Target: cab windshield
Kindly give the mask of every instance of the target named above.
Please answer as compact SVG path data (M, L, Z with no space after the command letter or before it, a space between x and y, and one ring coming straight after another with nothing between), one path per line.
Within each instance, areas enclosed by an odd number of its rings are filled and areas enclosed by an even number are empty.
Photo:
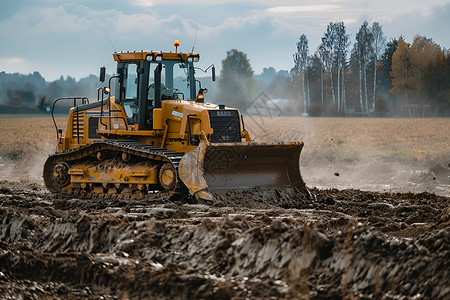
M195 99L195 81L193 77L193 62L173 60L163 60L161 61L141 61L121 63L118 64L118 73L121 74L120 94L119 101L123 105L129 124L133 124L138 123L139 115L139 107L146 106L146 111L150 113L153 108L158 106L155 94L157 93L158 79L160 79L160 100L173 99ZM147 102L140 106L139 102ZM146 117L151 119L151 115Z

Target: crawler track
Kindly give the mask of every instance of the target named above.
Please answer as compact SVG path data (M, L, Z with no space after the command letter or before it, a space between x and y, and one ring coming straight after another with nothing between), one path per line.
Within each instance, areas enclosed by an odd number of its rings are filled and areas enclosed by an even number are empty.
M46 186L51 192L71 196L75 196L85 198L112 198L135 199L151 200L172 199L178 199L188 196L188 191L178 176L178 164L184 154L150 145L127 140L103 140L79 148L62 152L58 152L48 157L44 167L43 177ZM78 184L70 182L70 176L67 172L71 165L78 163L88 163L98 168L115 168L119 165L132 168L136 164L145 164L150 167L159 167L167 163L173 166L177 174L176 183L172 188L166 189L159 185L147 185L143 188L139 188L134 184L129 184L125 182L113 186L108 183L108 179L101 181L94 181L83 187ZM100 162L96 155L100 152L104 153L106 158ZM125 154L132 158L127 163L121 159L121 155ZM55 170L55 166L59 166L59 175ZM110 189L114 190L113 194Z

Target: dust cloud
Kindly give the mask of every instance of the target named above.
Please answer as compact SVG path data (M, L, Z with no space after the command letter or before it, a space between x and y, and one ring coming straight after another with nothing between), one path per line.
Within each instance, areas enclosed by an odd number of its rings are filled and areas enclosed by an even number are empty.
M350 188L368 191L387 192L411 192L415 193L428 192L443 196L450 196L450 151L450 147L445 148L445 142L423 140L428 138L424 132L393 132L397 122L408 122L408 120L401 120L389 119L381 122L376 120L333 118L293 118L289 117L273 118L260 118L254 116L245 124L255 141L266 142L279 142L302 141L306 144L302 151L300 162L302 176L308 187L316 187L322 189L346 189ZM420 147L421 143L425 145L425 150Z
M18 161L3 160L0 164L0 180L4 180L18 182L18 181L36 183L43 186L44 184L42 176L43 167L47 157L55 151L55 144L49 142L42 146L34 148L29 148L25 149L24 153Z
M443 196L450 196L450 168L442 166L444 164L434 164L419 162L399 162L394 159L382 158L363 158L359 160L357 164L349 163L345 161L338 161L332 162L323 157L305 159L301 168L302 174L308 186L314 186L321 189L328 188L346 189L350 188L368 191L389 192L411 192L415 193L426 192L433 193Z

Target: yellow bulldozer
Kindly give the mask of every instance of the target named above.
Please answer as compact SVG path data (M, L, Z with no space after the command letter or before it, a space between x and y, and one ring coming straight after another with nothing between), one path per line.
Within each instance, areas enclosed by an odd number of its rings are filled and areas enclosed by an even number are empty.
M51 111L57 134L57 151L49 156L44 166L43 177L47 188L54 193L83 197L120 197L124 199L173 199L183 197L194 197L212 200L217 193L235 190L259 188L276 189L291 188L311 196L300 174L300 154L303 146L303 142L279 143L260 143L253 141L244 126L244 121L238 109L205 102L205 90L195 76L195 63L199 61L199 54L192 53L142 51L114 53L113 57L117 64L117 74L109 78L107 86L98 89L97 101L90 103L87 97L64 97L55 100ZM73 106L70 110L66 130L57 127L53 113L55 106L59 101L73 101ZM100 67L100 81L105 82L105 67ZM211 76L215 81L215 69L212 65ZM113 83L114 87L114 97L111 90Z

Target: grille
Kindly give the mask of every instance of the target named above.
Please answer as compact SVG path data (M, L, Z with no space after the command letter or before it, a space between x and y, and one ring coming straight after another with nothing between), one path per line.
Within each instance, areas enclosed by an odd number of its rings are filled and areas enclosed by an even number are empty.
M88 122L89 126L88 131L88 138L91 139L97 139L101 138L101 135L97 133L98 126L98 122L99 118L95 117L90 117Z
M74 139L84 139L84 127L85 113L83 112L74 112L73 115L73 120L72 124L73 136ZM77 122L78 120L78 124Z
M210 141L214 143L219 143L240 142L240 128L238 110L209 110L209 114L212 130L213 128L213 133Z

